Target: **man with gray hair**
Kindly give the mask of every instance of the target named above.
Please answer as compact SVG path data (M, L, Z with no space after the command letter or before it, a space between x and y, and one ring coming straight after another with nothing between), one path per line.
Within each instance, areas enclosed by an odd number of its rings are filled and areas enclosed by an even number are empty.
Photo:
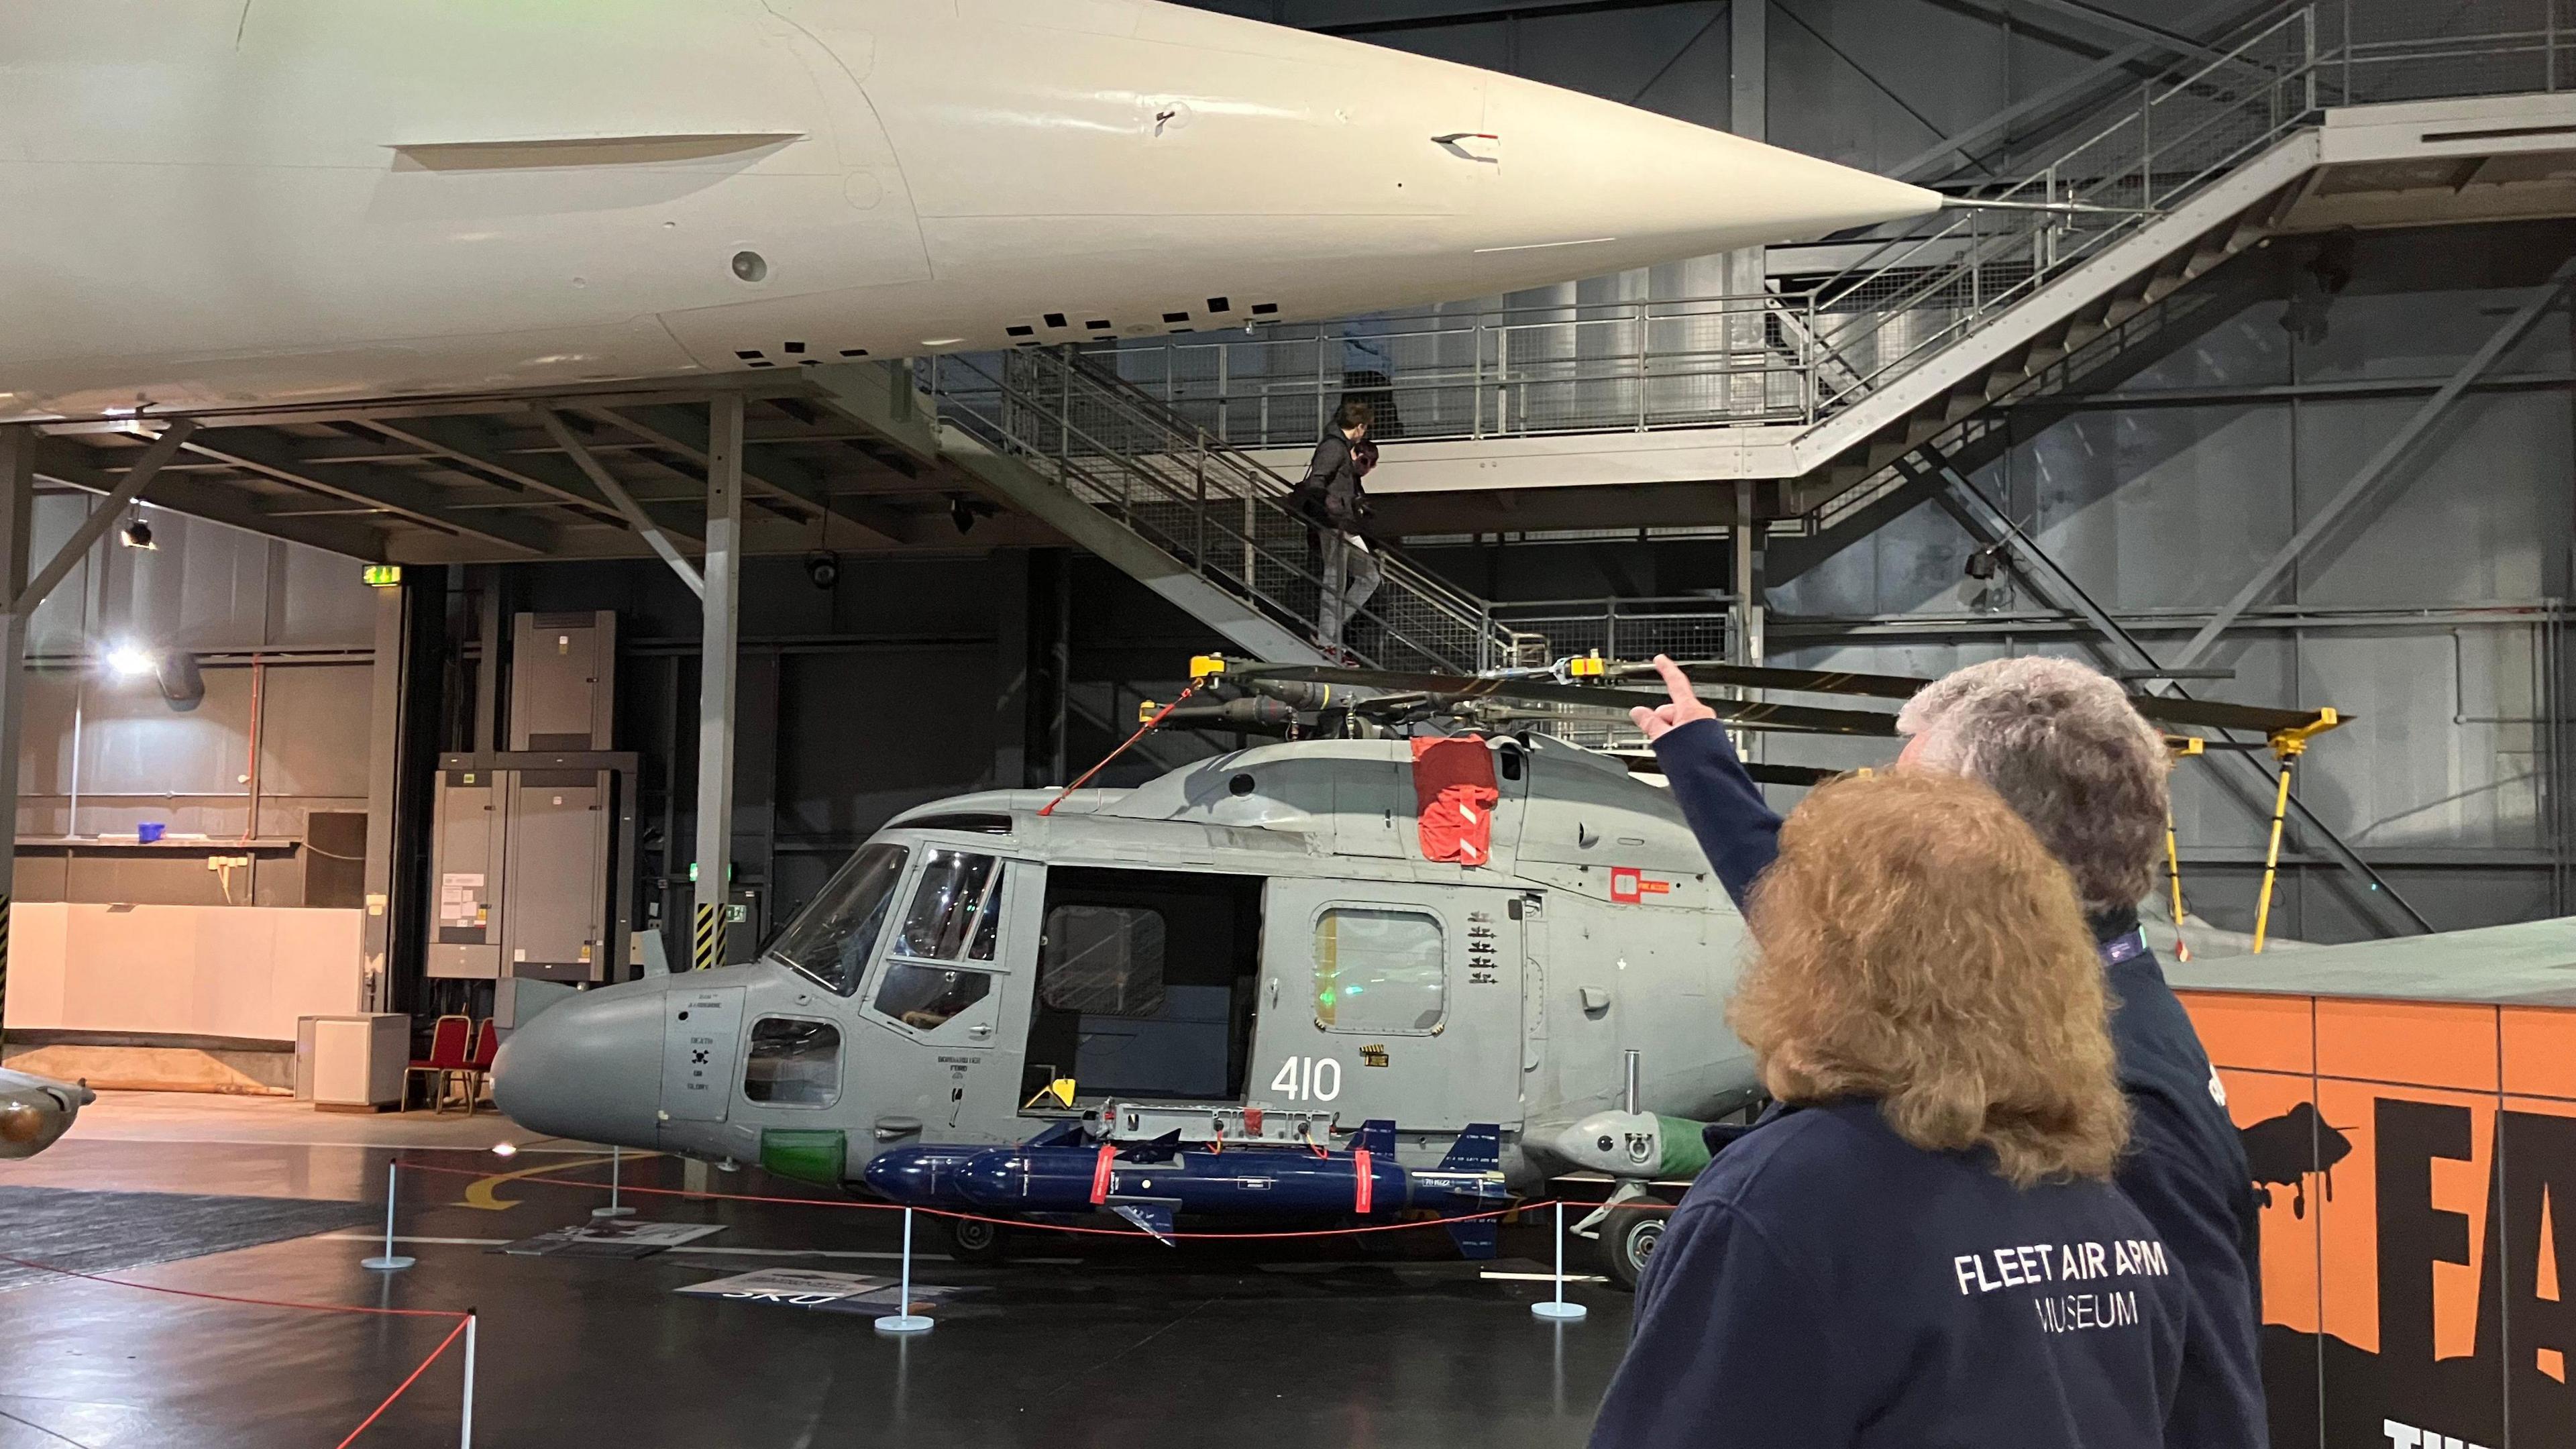
M2169 759L2159 733L2139 715L2118 683L2076 662L2019 656L1967 666L1927 686L1902 707L1897 726L1906 739L1897 767L1965 775L1991 786L2066 866L2098 943L2115 1004L2111 1030L2134 1128L2116 1180L2157 1229L2187 1272L2192 1308L2176 1401L2165 1439L2172 1446L2262 1446L2269 1443L2259 1351L2259 1221L2247 1163L2217 1075L2138 926L2137 904L2152 887L2153 862L2167 817ZM1739 761L1726 733L1678 666L1657 656L1671 703L1632 711L1719 879L1739 905L1777 854L1779 819Z

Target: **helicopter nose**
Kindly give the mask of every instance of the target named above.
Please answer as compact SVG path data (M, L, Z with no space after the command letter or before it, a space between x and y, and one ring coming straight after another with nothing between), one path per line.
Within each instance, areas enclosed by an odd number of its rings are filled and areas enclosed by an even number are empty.
M555 1004L515 1031L500 1049L492 1068L493 1101L506 1116L532 1132L590 1142L656 1148L664 1037L663 991L659 982L638 982L579 994Z

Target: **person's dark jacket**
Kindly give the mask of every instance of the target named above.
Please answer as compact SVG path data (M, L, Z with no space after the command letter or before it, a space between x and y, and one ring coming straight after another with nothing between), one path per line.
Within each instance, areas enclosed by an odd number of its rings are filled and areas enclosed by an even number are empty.
M2223 1089L2189 1019L2151 951L2126 945L2138 927L2132 912L2093 923L2106 948L2106 979L2115 1003L2111 1027L2122 1085L2134 1112L2131 1141L2116 1182L2152 1223L2188 1271L2192 1299L2179 1394L2167 1443L2197 1449L2259 1449L2269 1443L2260 1361L2259 1213L2241 1139L2225 1107ZM1674 796L1729 895L1741 906L1754 881L1776 856L1780 820L1741 765L1720 722L1698 719L1666 733L1653 746Z
M1923 1445L2033 1449L2156 1449L2166 1443L2190 1306L2181 1266L2138 1209L2105 1182L2050 1183L2020 1190L1995 1173L1989 1153L1925 1151L1902 1140L1870 1100L1788 1110L1714 1160L1674 1212L1641 1282L1634 1334L1593 1427L1592 1449L1923 1449Z
M1306 475L1293 489L1289 505L1314 525L1348 534L1364 534L1370 511L1361 477L1374 461L1374 446L1346 438L1339 429L1327 429L1312 457Z

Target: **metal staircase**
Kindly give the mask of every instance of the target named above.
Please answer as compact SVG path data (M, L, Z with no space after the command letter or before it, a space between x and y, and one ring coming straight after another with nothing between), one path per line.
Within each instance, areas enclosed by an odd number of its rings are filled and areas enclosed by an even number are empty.
M2487 0L2495 33L2463 39L2423 7L2322 1L2283 8L2201 49L2192 63L2119 95L2076 124L2049 163L1964 197L1981 203L1862 249L1832 275L1776 281L1757 297L1583 306L1540 323L1435 316L1424 326L1373 318L1351 324L1384 362L1361 374L1331 361L1343 335L1180 341L815 369L829 403L926 459L945 460L1265 659L1318 659L1311 628L1319 579L1304 523L1286 509L1287 478L1344 392L1378 397L1404 440L1601 432L1604 447L1692 428L1728 440L1696 476L1776 480L1763 512L1800 518L1806 542L1868 526L1920 493L1929 473L1973 466L2002 441L2001 408L2109 381L2170 347L2217 297L2198 280L2290 223L2328 166L2329 109L2402 98L2527 92L2554 107L2561 74L2576 77L2576 40L2560 38L2553 0ZM1391 555L1385 582L1345 641L1372 664L1469 672L1604 645L1631 654L1667 645L1635 625L1508 627L1492 606ZM1708 654L1702 608L1688 648Z

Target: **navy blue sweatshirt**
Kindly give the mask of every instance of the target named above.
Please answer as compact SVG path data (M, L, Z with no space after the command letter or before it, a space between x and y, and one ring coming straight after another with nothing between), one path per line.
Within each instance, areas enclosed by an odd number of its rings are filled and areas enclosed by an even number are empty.
M2240 1136L2227 1113L2222 1088L2184 1009L2167 984L2155 956L2134 939L2135 917L2095 923L2106 942L2106 978L2115 1004L2110 1026L2122 1085L2133 1110L2131 1142L2116 1174L2117 1185L2154 1226L2188 1276L2190 1307L2178 1397L2165 1442L2179 1449L2261 1449L2269 1443L2259 1349L2259 1216ZM1780 819L1744 770L1719 722L1700 719L1666 733L1653 745L1674 795L1727 892L1741 905L1751 884L1776 857Z
M1988 1154L1923 1151L1899 1138L1870 1100L1790 1110L1713 1161L1675 1211L1641 1283L1635 1333L1594 1426L1592 1449L2060 1449L2161 1449L2182 1359L2188 1296L2181 1270L2141 1213L2107 1183L2064 1183L2017 1189L1994 1172Z

